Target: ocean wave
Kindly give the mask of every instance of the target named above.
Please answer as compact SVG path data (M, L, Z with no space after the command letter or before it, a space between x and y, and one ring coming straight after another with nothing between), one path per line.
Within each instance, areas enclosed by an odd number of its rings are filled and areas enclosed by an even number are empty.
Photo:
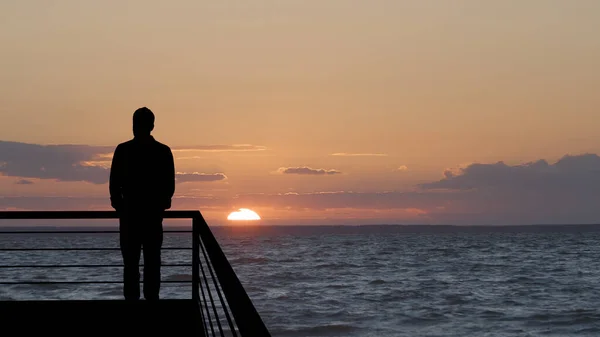
M600 313L597 309L591 310L584 310L582 309L578 310L573 310L558 312L535 313L523 318L533 324L561 326L567 325L568 326L580 324L597 323L600 319Z
M590 327L580 328L573 329L573 335L580 335L599 336L600 334L600 327L594 326Z
M279 259L274 259L274 262L279 263L292 263L303 262L306 260L302 258L281 258Z
M100 295L101 296L109 296L107 297L122 296L123 294L123 293L122 289L118 288L115 288L113 289L101 292Z
M502 312L497 310L487 309L486 310L482 310L477 316L481 318L490 319L496 319L500 318L505 317L505 314Z
M265 296L268 298L273 299L284 300L289 298L289 291L277 289L270 289L266 291Z
M174 274L166 276L164 280L169 281L191 281L192 279L192 275L190 274Z
M341 262L336 262L332 263L330 262L320 263L313 266L313 268L318 269L332 269L353 268L358 268L365 267L362 265L351 263L340 261Z
M235 258L230 260L231 265L232 264L261 264L268 263L270 260L266 258L260 257L238 257L240 258Z
M380 300L387 299L387 301L409 301L409 300L413 301L417 300L419 301L427 299L431 299L431 294L429 291L418 289L412 289L402 290L396 289L391 291L384 294Z
M347 334L359 329L359 328L353 325L345 323L335 323L331 324L312 326L307 326L288 329L278 329L273 331L274 335L297 336L338 336Z
M467 295L453 294L449 294L444 296L444 300L446 303L444 304L451 305L459 305L468 304L472 301L468 299Z
M328 283L323 286L326 288L338 289L349 288L353 286L353 285L346 283Z
M379 285L387 283L386 281L379 279L375 279L377 280L373 280L368 283L371 285Z

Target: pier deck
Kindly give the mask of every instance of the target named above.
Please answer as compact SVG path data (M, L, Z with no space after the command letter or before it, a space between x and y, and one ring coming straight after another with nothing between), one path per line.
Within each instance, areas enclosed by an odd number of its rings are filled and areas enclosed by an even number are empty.
M162 336L202 336L202 322L198 305L192 300L169 300L155 302L141 301L132 302L121 300L78 300L4 301L0 301L0 315L3 329L7 336L15 335L38 336L50 335L67 336L136 336L160 334Z

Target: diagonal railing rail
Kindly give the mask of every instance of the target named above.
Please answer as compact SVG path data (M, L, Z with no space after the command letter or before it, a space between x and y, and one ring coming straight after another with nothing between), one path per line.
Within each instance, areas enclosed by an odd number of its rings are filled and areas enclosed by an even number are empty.
M260 336L271 337L268 330L208 225L199 211L177 210L169 210L164 213L164 219L192 219L192 280L192 299L198 306L205 336ZM1 211L0 219L23 220L48 219L119 219L119 214L114 211ZM22 264L18 265L0 265L0 269L11 268L87 268L122 267L122 265L108 264ZM7 281L0 284L61 284L122 283L122 281ZM28 231L11 230L0 231L1 235L20 234L67 233L118 233L118 231L79 231L75 230L61 231L52 231L34 230ZM120 249L103 247L63 248L0 248L0 251L94 250L99 251ZM162 250L189 250L189 247L163 247ZM187 264L173 263L161 265L165 267L175 267L190 266ZM191 231L173 230L165 229L165 232L189 233ZM186 281L164 280L161 283L182 283Z

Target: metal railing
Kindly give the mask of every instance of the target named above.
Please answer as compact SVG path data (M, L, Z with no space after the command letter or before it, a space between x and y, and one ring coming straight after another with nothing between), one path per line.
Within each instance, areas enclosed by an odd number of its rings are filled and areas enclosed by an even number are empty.
M175 233L192 233L192 247L163 247L162 250L192 250L192 285L191 298L198 305L205 336L270 336L269 332L205 220L199 211L179 211L171 210L164 213L164 219L192 219L192 230L170 230L165 227L164 232ZM119 219L119 214L114 211L5 211L0 213L0 219L24 220L45 219ZM122 264L16 264L6 265L2 264L0 268L86 268L123 267ZM26 231L10 230L0 231L1 235L24 234L64 233L66 234L117 233L119 231L93 230L84 231L78 230L51 231L35 230ZM117 250L121 248L93 247L69 248L0 248L0 251L97 251ZM4 281L0 283L5 285L14 284L99 284L122 283L122 281ZM164 267L189 267L189 264L173 263L161 265ZM189 281L161 280L161 283L189 283Z

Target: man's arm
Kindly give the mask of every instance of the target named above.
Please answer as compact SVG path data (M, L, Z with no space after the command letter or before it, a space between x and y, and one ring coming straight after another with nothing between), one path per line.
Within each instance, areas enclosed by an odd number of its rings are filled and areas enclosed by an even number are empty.
M166 209L170 209L171 207L172 198L174 194L175 190L175 169L174 158L171 150L167 147L167 156L165 164L166 166L166 195L167 203L165 206Z
M122 178L123 174L122 170L121 147L118 145L114 152L110 171L109 186L111 205L114 209L118 211L121 209L123 202L121 190L122 184Z

